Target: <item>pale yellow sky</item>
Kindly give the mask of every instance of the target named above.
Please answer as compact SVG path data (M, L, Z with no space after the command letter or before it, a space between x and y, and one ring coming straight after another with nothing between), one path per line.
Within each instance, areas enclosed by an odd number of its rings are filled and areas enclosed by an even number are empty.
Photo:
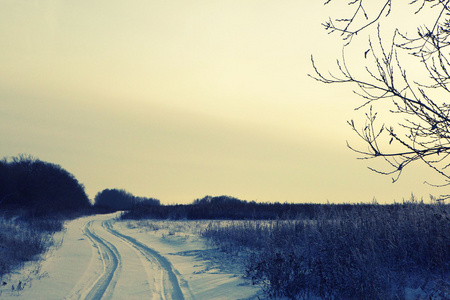
M330 68L341 51L337 37L327 35L320 25L335 8L325 7L318 0L306 4L296 1L0 1L0 153L2 157L25 153L60 165L76 176L91 197L105 188L123 188L136 195L160 198L163 203L186 203L205 195L231 195L246 200L290 202L370 202L374 196L381 202L401 201L413 192L421 197L443 192L421 184L424 180L436 177L422 167L412 168L394 185L389 178L375 174L366 169L367 161L356 161L357 155L346 148L345 140L359 142L346 124L347 120L358 115L352 111L361 101L348 86L333 86L317 83L306 75L312 72L309 55L314 54L322 68Z

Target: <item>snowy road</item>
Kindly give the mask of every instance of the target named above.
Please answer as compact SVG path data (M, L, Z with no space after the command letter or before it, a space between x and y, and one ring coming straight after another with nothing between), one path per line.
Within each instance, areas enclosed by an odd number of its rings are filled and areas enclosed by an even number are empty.
M153 249L150 248L131 237L120 233L112 228L111 221L103 222L108 232L121 239L125 243L137 250L141 256L141 261L143 258L152 263L152 268L146 270L148 276L149 282L153 282L158 283L155 287L152 292L162 299L185 299L185 298L184 293L188 293L190 297L191 292L187 286L184 287L185 292L183 292L180 286L179 280L170 262L163 256ZM159 273L162 276L158 276Z
M0 299L16 298L31 299L177 299L253 299L259 291L229 270L220 270L205 258L212 250L206 247L203 240L197 236L179 235L173 234L169 236L161 233L144 231L139 228L129 228L122 222L117 222L115 214L84 217L67 223L65 233L59 233L55 238L61 242L60 247L51 250L37 272L35 265L26 267L6 280L8 284L0 289ZM16 289L19 282L21 289Z
M84 290L77 291L77 293L70 298L101 299L109 286L114 287L118 276L114 277L115 273L118 268L119 264L122 264L117 248L106 239L95 233L97 231L99 222L91 221L85 224L84 231L85 235L92 241L94 247L97 248L103 265L104 272L94 281L93 285Z
M115 290L129 290L134 288L136 284L147 287L141 290L141 295L149 298L158 299L182 299L191 298L189 289L186 286L185 291L190 297L185 297L171 263L157 252L129 236L121 233L113 228L113 220L93 220L86 223L83 230L84 234L91 240L93 247L97 249L103 268L103 272L94 280L92 286L87 282L83 285L83 289L77 290L67 298L74 299L93 299L110 298L115 294ZM128 268L128 266L141 263L142 267ZM129 278L135 278L130 282Z

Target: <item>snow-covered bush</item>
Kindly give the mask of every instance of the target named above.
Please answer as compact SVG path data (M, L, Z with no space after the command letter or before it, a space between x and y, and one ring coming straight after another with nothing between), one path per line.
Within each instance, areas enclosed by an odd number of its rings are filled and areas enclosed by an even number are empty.
M437 299L448 299L450 291L450 210L448 205L440 204L426 204L413 201L401 204L389 205L354 205L352 209L340 210L338 205L326 210L313 220L239 221L221 224L212 224L203 231L203 235L221 248L231 253L245 249L253 254L247 262L247 274L255 283L260 284L269 296L286 296L292 299L308 299L313 296L325 299L405 299L406 289L413 290L416 294Z
M0 279L6 274L23 265L24 262L32 260L38 255L46 251L48 247L52 245L52 234L57 231L63 229L63 221L55 219L29 219L25 220L18 216L0 216Z

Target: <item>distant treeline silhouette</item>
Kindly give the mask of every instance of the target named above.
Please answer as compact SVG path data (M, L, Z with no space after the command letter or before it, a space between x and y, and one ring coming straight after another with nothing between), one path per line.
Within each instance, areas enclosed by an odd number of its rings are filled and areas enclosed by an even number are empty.
M52 213L73 211L90 207L91 205L83 185L79 183L73 175L58 165L42 161L31 156L19 155L20 156L0 159L0 210L25 210L35 215L46 215Z
M86 193L83 185L70 173L58 165L40 160L31 156L22 154L15 157L0 159L0 212L9 212L27 217L34 217L71 213L100 213L134 209L141 207L160 206L160 201L153 198L137 197L124 190L114 189L105 189L97 194L92 205Z
M293 219L297 218L308 219L316 218L319 214L325 216L329 214L334 214L338 211L348 211L356 208L354 204L342 204L338 205L328 204L316 204L310 203L304 204L282 203L258 203L254 201L241 200L234 197L224 195L215 197L209 196L195 200L190 204L180 205L140 206L138 205L123 214L121 219L143 219L147 218L164 219L185 219L189 220L206 219L248 220L259 219L263 220L286 219ZM363 209L373 204L361 204L355 209Z
M29 216L41 216L54 215L60 213L103 213L123 210L122 219L145 219L149 218L162 219L185 219L190 220L209 219L246 220L303 219L315 219L319 216L327 217L340 212L351 211L362 211L377 204L323 204L305 203L301 204L287 203L258 203L254 201L241 200L231 196L207 196L195 200L190 204L162 205L158 199L143 197L137 197L122 189L105 189L97 194L92 205L85 192L84 187L73 175L58 165L42 161L31 156L21 155L11 158L4 158L0 160L0 212L21 210ZM390 211L398 209L397 205L383 205L380 209Z
M108 211L130 210L139 207L148 207L159 206L160 202L158 199L142 197L137 197L126 191L122 189L105 189L97 194L95 197L95 202L94 207Z

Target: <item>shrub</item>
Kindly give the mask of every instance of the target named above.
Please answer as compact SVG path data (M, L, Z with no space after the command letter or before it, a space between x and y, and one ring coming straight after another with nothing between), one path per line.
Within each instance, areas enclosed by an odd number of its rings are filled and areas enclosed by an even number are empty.
M101 208L107 209L109 211L129 210L134 209L138 210L146 207L157 206L160 204L160 201L156 199L143 197L136 197L130 193L124 190L112 189L105 189L97 194L95 197L95 202L94 206Z
M14 269L22 266L24 262L34 260L36 256L46 251L47 248L52 245L52 234L57 231L63 229L63 221L58 219L36 218L27 220L18 216L10 217L4 216L0 216L0 278Z
M260 284L270 297L286 296L291 299L308 299L313 296L327 299L405 299L405 287L420 289L429 296L442 295L436 299L445 299L449 297L450 253L450 211L448 205L407 202L402 204L388 205L354 205L350 210L334 206L327 208L313 220L292 220L232 222L221 226L217 224L209 226L201 233L219 247L232 253L246 248L253 254L247 262L247 274L255 283Z

